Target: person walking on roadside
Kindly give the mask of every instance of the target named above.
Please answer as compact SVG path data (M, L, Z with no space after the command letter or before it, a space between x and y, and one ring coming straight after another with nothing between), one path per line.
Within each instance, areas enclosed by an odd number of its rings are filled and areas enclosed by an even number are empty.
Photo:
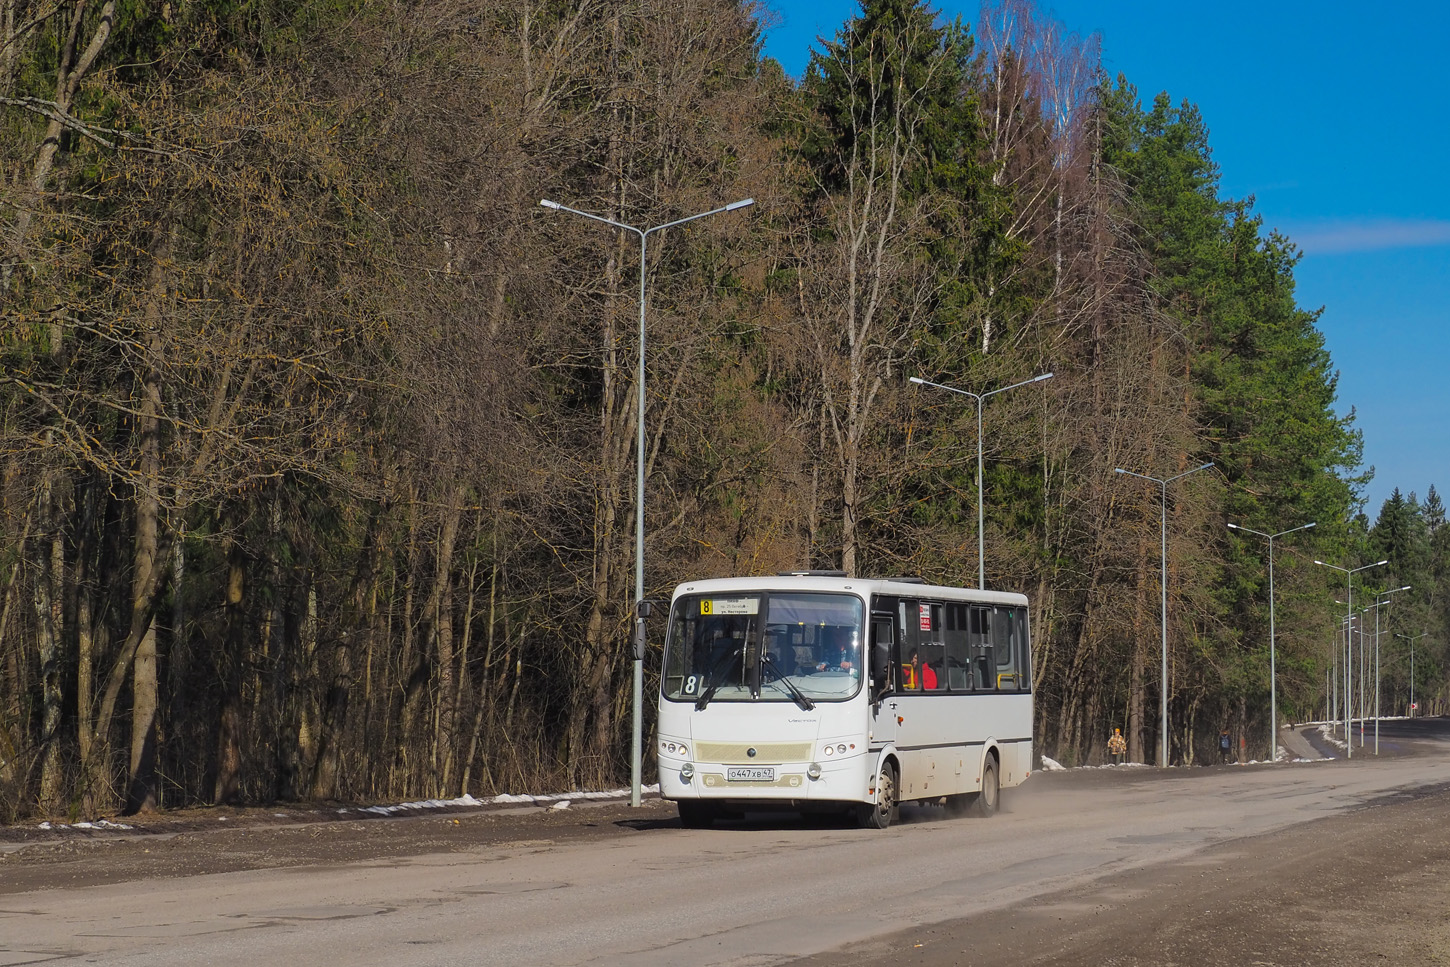
M1108 752L1113 757L1115 764L1122 765L1127 749L1127 743L1119 728L1115 728L1113 733L1108 742Z

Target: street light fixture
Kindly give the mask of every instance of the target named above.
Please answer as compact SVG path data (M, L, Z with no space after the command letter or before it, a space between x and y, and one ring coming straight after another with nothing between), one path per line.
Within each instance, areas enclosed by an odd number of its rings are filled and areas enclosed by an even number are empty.
M1414 699L1414 642L1420 638L1427 636L1428 632L1413 636L1409 636L1401 634L1395 636L1409 641L1410 645L1410 681L1409 716L1413 717L1416 710Z
M1347 758L1352 758L1352 746L1350 694L1352 683L1352 632L1346 635L1345 688L1345 737ZM1348 569L1316 559L1314 563L1346 574L1348 592L1346 604L1351 630L1353 609L1352 602L1352 578L1354 573L1387 564L1387 559L1357 568Z
M1379 606L1389 601L1377 599L1375 604L1376 614L1375 637L1375 710L1375 754L1379 755L1379 740L1381 709L1380 711L1380 649ZM1386 597L1391 594L1403 592L1411 589L1410 584L1402 587L1382 592L1382 596Z
M631 806L638 807L641 803L641 786L644 616L640 612L640 604L644 599L644 564L645 428L646 388L645 383L646 326L647 238L653 233L720 213L733 211L753 205L754 199L739 200L718 208L644 229L564 205L549 199L541 199L539 204L548 209L567 212L637 234L640 242L639 303L637 382L636 500L634 609L636 616L633 681L633 708L631 758Z
M1210 462L1166 479L1162 479L1116 467L1114 473L1129 475L1157 483L1161 486L1160 513L1161 567L1160 590L1161 644L1160 736L1159 767L1166 768L1168 764L1168 731L1167 614L1166 592L1167 580L1166 547L1166 496L1168 484L1187 476L1208 469L1214 465Z
M983 452L982 409L983 401L988 397L1016 388L1052 378L1054 374L1049 372L1024 381L981 394L974 393L953 387L928 381L916 376L910 377L909 381L916 384L928 386L971 397L977 402L977 455L978 549L979 576L978 585L979 589L985 589L983 490Z
M1273 543L1275 539L1294 532L1315 527L1317 522L1312 522L1273 534L1261 532L1232 523L1226 524L1230 529L1239 530L1265 538L1268 542L1269 575L1270 632L1271 685L1270 762L1277 761L1278 744L1277 739L1276 666Z

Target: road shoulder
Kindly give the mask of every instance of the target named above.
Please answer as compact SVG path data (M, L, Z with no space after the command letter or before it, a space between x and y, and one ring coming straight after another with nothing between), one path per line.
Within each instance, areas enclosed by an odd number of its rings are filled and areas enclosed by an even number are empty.
M1014 907L949 922L910 928L863 945L797 961L799 967L863 967L880 964L925 967L988 963L996 967L1152 967L1211 963L1219 967L1356 967L1375 962L1425 965L1450 964L1450 789L1418 791L1389 803L1315 821L1276 834L1242 839L1206 849L1187 861L1112 874L1088 885L1038 897Z

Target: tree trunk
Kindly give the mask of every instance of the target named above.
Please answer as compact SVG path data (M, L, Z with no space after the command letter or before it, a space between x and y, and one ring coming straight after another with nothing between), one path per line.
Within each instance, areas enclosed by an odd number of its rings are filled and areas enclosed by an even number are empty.
M164 565L159 553L160 419L162 412L160 362L162 355L161 325L166 294L162 279L164 255L172 249L169 241L157 255L153 276L153 291L148 308L148 360L144 369L137 428L139 443L139 488L135 495L135 529L133 567L133 612L145 612L144 624L137 633L132 675L131 751L126 800L127 815L156 808L156 774L158 727L157 639L154 613Z
M63 799L62 785L61 730L63 694L61 674L62 656L64 579L63 499L60 495L56 475L52 472L43 476L36 509L42 518L37 541L41 566L32 588L36 615L36 633L42 691L40 811L45 815L53 815Z
M334 639L332 678L324 698L322 715L317 740L317 753L310 786L310 795L315 799L337 798L342 749L345 737L351 688L353 684L354 651L357 636L344 629ZM370 514L351 588L350 600L355 621L362 624L365 647L369 648L376 617L375 613L377 564L383 508L375 506Z
M435 795L445 795L451 786L456 756L455 722L457 698L454 637L454 599L452 567L466 487L458 483L452 489L440 523L433 588L428 609L434 631L437 660L437 723L433 744L434 770L431 778Z
M242 770L242 667L244 659L246 616L245 606L246 574L241 548L233 543L228 554L226 595L224 613L225 628L224 643L218 668L222 689L218 736L217 767L212 800L218 804L235 803L241 798Z
M96 768L89 729L93 710L94 692L94 664L97 651L97 639L93 609L93 597L89 586L94 558L97 562L105 543L94 538L99 486L93 477L87 477L83 485L82 510L74 579L76 594L75 618L77 650L77 736L82 808L85 815L94 815L98 808Z

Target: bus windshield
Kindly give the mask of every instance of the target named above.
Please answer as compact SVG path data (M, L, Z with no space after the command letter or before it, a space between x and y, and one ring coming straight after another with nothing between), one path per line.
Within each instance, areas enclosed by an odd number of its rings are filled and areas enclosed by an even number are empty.
M668 700L707 703L711 701L780 701L787 702L842 701L858 693L862 677L863 602L856 596L837 593L767 592L688 595L677 598L671 614L662 677L663 694Z

